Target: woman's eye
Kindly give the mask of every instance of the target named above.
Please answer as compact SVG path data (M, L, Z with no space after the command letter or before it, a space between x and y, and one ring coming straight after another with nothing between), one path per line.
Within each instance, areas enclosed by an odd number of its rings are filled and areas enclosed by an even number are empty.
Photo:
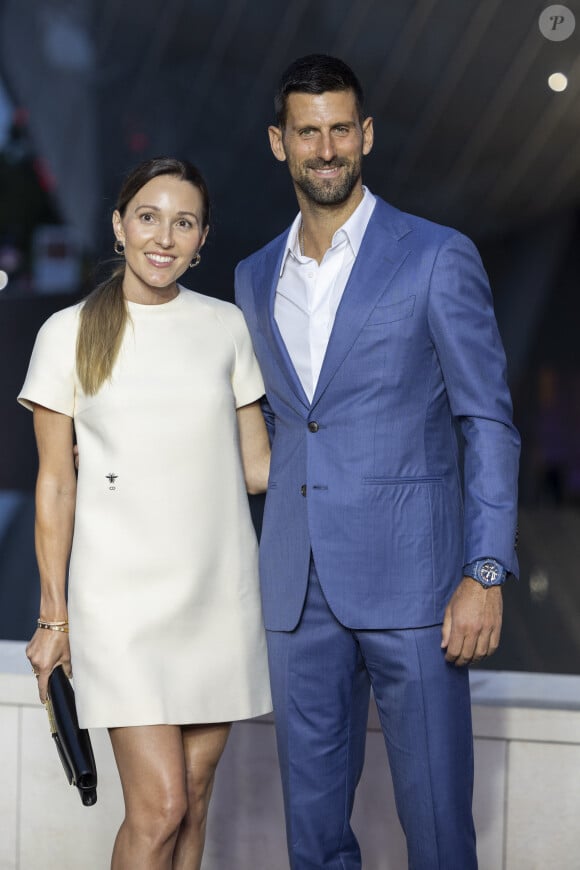
M144 222L151 222L153 219L153 215L150 213L143 213L141 216L141 220Z

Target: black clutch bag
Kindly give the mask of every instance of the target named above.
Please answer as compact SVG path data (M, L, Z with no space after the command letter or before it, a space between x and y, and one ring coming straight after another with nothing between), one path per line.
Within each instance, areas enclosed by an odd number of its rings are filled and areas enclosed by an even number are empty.
M73 688L61 665L57 666L51 673L48 683L48 696L46 704L52 735L69 784L76 786L80 794L83 805L92 806L97 802L97 775L95 761L88 730L79 728Z

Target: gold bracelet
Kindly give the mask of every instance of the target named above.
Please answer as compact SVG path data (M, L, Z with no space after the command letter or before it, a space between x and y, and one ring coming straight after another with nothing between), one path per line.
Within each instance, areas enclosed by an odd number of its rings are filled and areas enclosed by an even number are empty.
M57 631L65 633L69 633L68 621L55 623L49 622L45 622L38 618L37 623L37 627L41 629L45 629L50 630Z

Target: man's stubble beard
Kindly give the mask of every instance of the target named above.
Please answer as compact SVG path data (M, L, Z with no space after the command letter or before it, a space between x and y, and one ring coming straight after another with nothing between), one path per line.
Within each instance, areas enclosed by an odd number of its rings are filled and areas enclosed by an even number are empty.
M308 199L318 205L340 205L348 199L361 177L361 161L357 160L349 164L340 161L339 165L348 167L346 174L341 178L335 181L316 180L308 174L308 167L304 167L294 178L294 182ZM325 166L332 166L331 162Z

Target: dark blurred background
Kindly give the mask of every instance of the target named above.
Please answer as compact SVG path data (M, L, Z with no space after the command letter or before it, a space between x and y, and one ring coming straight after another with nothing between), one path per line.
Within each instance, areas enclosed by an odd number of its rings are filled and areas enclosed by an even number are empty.
M579 27L565 40L555 18L548 39L537 22L549 3L517 0L191 0L0 0L0 638L23 639L32 633L38 605L38 583L33 550L33 490L36 462L30 415L16 405L36 331L49 314L80 299L94 284L96 266L112 256L110 214L124 172L142 159L164 153L193 159L206 175L213 196L214 220L201 267L183 280L194 289L232 300L234 264L288 226L297 211L287 172L270 154L265 128L272 120L272 95L279 74L294 57L318 51L339 55L354 67L367 93L367 111L375 118L375 146L363 169L369 188L401 208L458 228L476 240L491 278L498 319L506 347L516 420L523 440L520 492L520 581L507 584L502 647L486 668L580 674L580 359L578 346L580 263L580 0L566 2ZM567 76L566 89L554 92L547 81L554 72ZM261 501L251 503L259 526Z

